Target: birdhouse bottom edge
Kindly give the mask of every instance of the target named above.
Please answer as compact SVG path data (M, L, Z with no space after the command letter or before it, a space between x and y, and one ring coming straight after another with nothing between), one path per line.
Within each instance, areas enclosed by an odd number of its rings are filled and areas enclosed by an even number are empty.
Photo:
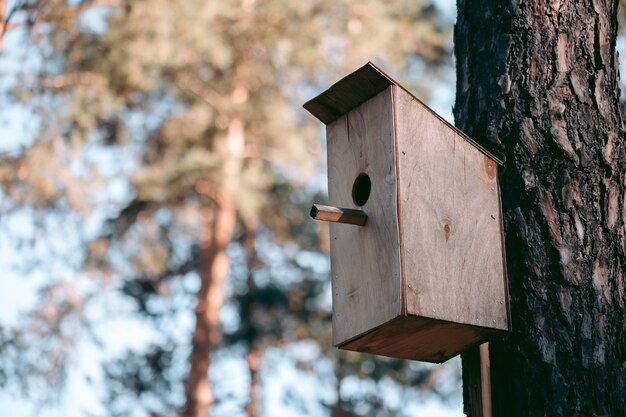
M505 333L504 330L489 328L411 315L401 315L367 332L335 345L340 349L373 354L401 359L415 360L436 363L442 363L495 335Z

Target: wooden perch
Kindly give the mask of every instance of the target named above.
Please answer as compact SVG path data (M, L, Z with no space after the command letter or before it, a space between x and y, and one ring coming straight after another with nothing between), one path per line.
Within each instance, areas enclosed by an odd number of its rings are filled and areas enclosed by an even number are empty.
M313 204L310 213L310 215L313 219L323 221L334 222L364 226L366 223L368 218L367 214L360 210L341 208L317 204Z

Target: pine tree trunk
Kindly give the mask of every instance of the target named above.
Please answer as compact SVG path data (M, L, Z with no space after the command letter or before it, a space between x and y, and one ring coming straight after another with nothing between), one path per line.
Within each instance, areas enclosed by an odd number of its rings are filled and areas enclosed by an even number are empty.
M615 49L617 1L503 1L469 2L459 0L455 42L457 62L457 91L455 114L457 126L483 145L506 158L505 167L500 170L513 332L490 343L493 416L626 416L626 322L625 318L626 256L625 138L619 108L618 65Z
M5 19L7 5L7 0L0 0L0 53L2 53L3 49L3 42L6 29L8 23Z
M229 154L224 164L224 178L219 190L214 190L210 193L214 203L212 207L203 209L203 229L201 235L199 273L201 284L197 294L197 303L195 311L196 321L190 358L190 368L186 386L186 403L184 413L185 417L209 417L209 407L215 399L208 379L208 372L211 361L211 355L221 341L221 334L219 312L224 302L223 287L229 273L229 260L226 249L233 237L237 217L233 197L237 189L237 183L241 168L241 155L243 151L244 142L243 121L237 117L230 122L226 139L226 144Z
M247 253L247 271L248 269L247 284L249 297L246 305L241 305L241 320L245 322L249 329L247 336L248 350L246 357L246 362L248 366L250 380L249 381L249 399L245 409L249 417L257 417L258 389L258 372L262 356L258 346L258 332L253 321L254 307L256 297L258 296L257 289L254 279L254 271L260 262L255 245L257 225L245 224L245 231L246 229L243 245Z
M249 386L249 400L246 406L246 412L249 417L257 417L257 408L258 398L257 394L258 382L258 370L261 358L260 352L255 348L251 348L246 356L246 360L249 370L250 379Z
M208 371L210 364L210 356L219 344L221 340L221 335L219 317L219 311L223 303L223 285L228 275L229 263L226 247L230 241L233 233L235 221L235 210L229 202L224 202L214 209L205 209L203 215L206 224L202 233L200 248L200 260L199 273L201 281L201 286L197 294L197 303L195 311L196 323L193 335L192 352L190 358L190 368L186 388L186 401L185 416L194 417L205 417L209 415L208 409L214 399L212 390L208 378Z

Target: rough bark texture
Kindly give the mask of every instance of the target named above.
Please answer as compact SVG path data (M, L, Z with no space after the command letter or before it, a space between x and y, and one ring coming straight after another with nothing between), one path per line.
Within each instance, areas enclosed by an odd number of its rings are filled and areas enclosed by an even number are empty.
M617 1L487 1L478 3L459 0L455 42L457 62L457 91L455 117L457 126L489 149L507 159L500 172L502 192L513 332L490 343L494 416L626 416L626 335L625 300L626 250L625 137L619 109L618 64L615 51Z

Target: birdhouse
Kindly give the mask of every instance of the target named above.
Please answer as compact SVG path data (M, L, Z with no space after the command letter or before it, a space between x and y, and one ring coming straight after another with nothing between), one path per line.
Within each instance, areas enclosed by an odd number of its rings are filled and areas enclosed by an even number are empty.
M399 358L436 362L443 362L497 333L509 330L510 325L499 186L497 172L500 161L437 114L373 64L367 63L303 106L326 125L329 206L313 205L311 217L330 222L330 243L333 305L333 344L339 348Z

